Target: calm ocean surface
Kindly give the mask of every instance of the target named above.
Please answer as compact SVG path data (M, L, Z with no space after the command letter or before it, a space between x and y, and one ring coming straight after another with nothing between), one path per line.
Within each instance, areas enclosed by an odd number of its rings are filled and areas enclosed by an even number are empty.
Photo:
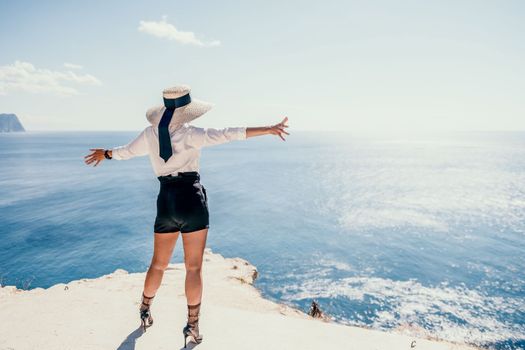
M525 133L462 133L369 138L351 134L295 132L285 144L271 137L236 142L204 149L201 162L201 178L208 191L212 222L207 246L227 257L240 256L255 264L261 273L256 285L266 297L306 310L314 298L324 311L341 322L381 329L404 327L423 329L430 335L454 341L466 341L493 349L525 349ZM3 284L34 288L110 273L119 267L133 272L146 270L152 254L152 232L158 183L146 157L125 161L105 162L96 168L86 166L82 159L90 147L110 147L127 143L137 132L30 132L23 134L0 134L0 275ZM172 262L182 262L182 245L179 240Z

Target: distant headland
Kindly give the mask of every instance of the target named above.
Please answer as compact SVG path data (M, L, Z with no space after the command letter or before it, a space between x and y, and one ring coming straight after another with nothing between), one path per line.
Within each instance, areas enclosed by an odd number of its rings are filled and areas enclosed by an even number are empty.
M0 114L0 132L24 132L25 130L18 118L15 114Z

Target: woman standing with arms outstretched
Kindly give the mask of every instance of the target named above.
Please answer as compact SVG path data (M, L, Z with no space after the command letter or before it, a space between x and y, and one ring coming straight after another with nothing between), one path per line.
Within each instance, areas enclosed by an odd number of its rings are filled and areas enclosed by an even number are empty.
M182 85L163 90L164 105L152 108L147 111L146 116L151 125L145 128L136 138L126 145L109 149L91 149L91 153L85 157L85 164L96 166L105 159L123 160L138 156L149 155L152 166L160 182L160 189L157 200L157 213L154 226L154 251L151 263L146 275L140 310L141 323L144 329L154 324L150 309L153 299L161 283L164 272L169 263L180 232L183 239L184 261L186 270L185 287L188 308L187 323L183 330L185 348L188 335L196 343L203 341L198 326L203 285L201 271L209 224L209 217L206 191L200 182L199 161L201 148L256 136L271 134L279 136L283 141L286 134L287 118L275 125L264 127L239 127L219 129L200 128L187 124L212 109L210 104L190 97L190 87Z

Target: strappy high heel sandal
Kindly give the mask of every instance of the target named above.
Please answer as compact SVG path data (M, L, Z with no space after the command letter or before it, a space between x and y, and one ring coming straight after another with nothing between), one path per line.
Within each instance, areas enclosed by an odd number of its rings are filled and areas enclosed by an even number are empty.
M146 297L143 292L140 310L141 325L144 331L153 324L153 319L151 315L150 308L152 302L151 300L156 296L150 297Z
M199 327L198 323L199 321L200 307L201 303L194 305L188 305L188 320L186 325L183 329L184 341L184 349L187 345L187 337L191 337L192 341L197 344L202 343L203 337L199 332Z

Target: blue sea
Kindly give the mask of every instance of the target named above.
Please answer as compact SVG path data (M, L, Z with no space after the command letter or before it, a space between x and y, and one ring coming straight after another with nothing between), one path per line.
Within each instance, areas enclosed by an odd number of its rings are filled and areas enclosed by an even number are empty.
M423 332L437 338L470 343L491 349L525 349L525 132L475 132L392 135L367 135L331 132L294 132L285 143L272 136L239 141L202 150L201 179L208 192L211 217L208 247L227 257L243 257L256 265L261 275L255 283L265 297L307 311L312 300L319 302L321 309L339 322L384 330L401 329ZM91 147L111 147L129 142L136 132L30 132L0 135L0 276L2 284L31 289L110 273L119 267L134 272L147 270L151 257L156 198L159 184L146 157L123 161L106 161L96 168L86 166L82 159ZM182 262L182 245L178 242L172 262Z

